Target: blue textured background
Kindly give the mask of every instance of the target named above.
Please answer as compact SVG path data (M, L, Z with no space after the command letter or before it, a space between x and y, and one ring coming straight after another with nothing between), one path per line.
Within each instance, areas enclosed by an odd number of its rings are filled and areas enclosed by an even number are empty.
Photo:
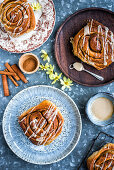
M2 129L2 120L4 111L8 103L13 96L23 89L30 86L35 85L44 84L51 85L51 82L45 74L44 72L37 72L33 75L27 75L27 78L29 82L30 83L26 84L19 82L19 87L15 88L9 79L9 87L11 95L8 97L3 97L3 93L1 77L0 80L0 135L0 169L2 170L29 169L27 170L32 169L44 170L42 169L51 170L77 170L77 167L86 152L88 147L91 142L91 141L98 133L101 130L108 133L112 135L114 135L114 125L112 125L105 127L99 127L94 125L90 122L86 116L84 109L86 103L89 98L96 93L99 92L103 91L111 93L114 95L114 83L112 83L106 86L100 87L86 87L79 85L75 83L74 84L71 91L66 90L66 93L75 101L79 108L82 118L83 128L80 140L78 144L74 150L70 155L60 162L49 165L44 166L36 165L31 164L24 161L19 158L10 150L5 141L3 136ZM33 52L35 54L40 57L40 53L39 53L41 49L45 49L51 57L51 63L55 64L55 70L59 72L61 72L60 71L56 63L54 53L54 42L56 33L59 27L65 19L66 18L71 14L80 9L88 7L99 7L106 8L110 10L114 11L114 1L112 0L54 0L55 7L56 11L56 22L54 30L52 34L46 43L41 47ZM5 62L9 62L11 64L18 63L19 57L22 55L18 54L12 54L7 52L0 49L0 70L3 70L5 68L4 65ZM59 83L55 83L55 87L60 88L60 87Z

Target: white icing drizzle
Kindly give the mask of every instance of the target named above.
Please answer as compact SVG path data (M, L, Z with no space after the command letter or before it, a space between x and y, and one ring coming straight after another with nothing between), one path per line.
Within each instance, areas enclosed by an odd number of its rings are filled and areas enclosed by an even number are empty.
M102 28L102 26L100 24L98 27L98 34L101 33L102 34L103 33Z
M46 122L45 118L44 120L41 124L41 125L35 133L37 133L35 134L39 133L43 126L44 126ZM38 126L38 125L37 124L37 126Z
M34 126L33 129L36 125L36 124L38 121L39 120L35 119L34 120L30 122L30 126L33 122L35 124ZM30 127L29 125L24 133L26 134L28 131Z
M83 45L84 47L85 40L85 36L90 34L91 32L93 21L93 19L92 19L90 24L90 28L89 29L89 25L86 25L84 28L84 32Z
M46 133L47 135L49 131L57 115L58 111L57 108L51 116L52 120L49 126L46 130L46 132L45 130L42 134L42 138ZM44 140L42 141L39 143L40 142L37 143L38 145L42 143ZM51 136L53 132L51 132L49 136ZM52 117L53 117L53 118L52 119Z
M54 138L57 133L61 128L63 124L62 125L62 121L59 122L59 127L56 132L51 138L50 140ZM43 145L45 145L45 144L49 138L49 136L45 141ZM54 132L50 133L52 134ZM51 136L51 135L50 135L50 136Z
M95 63L91 61L89 61L90 64L94 66Z
M82 48L84 46L86 35L90 35L92 27L93 21L93 19L92 19L90 24L90 28L89 25L86 25L84 28L84 34ZM89 51L88 47L89 49L88 45L87 48L86 52L89 56ZM88 59L89 61L89 57L88 55ZM80 38L80 37L79 36L79 38Z
M28 139L33 138L31 137L36 137L37 135L35 133L34 131L31 136L30 135Z
M26 119L26 115L24 118L18 121L19 122L21 122ZM35 105L29 113L32 113L33 111L36 106Z
M106 59L108 59L108 54L107 56L108 52L108 43L107 38L109 29L106 27L105 28L105 36L104 41L105 39L104 52L104 65L107 65Z
M108 153L106 153L106 155L102 165L101 167L100 165L95 165L96 167L99 167L100 169L103 170L106 160L108 156ZM114 158L114 154L112 155L112 158L111 157L112 160L109 165L108 165L107 170L109 167L111 167L113 161L113 158ZM109 150L110 148L109 145L106 147L105 148L107 148ZM95 164L95 161L94 161L94 164ZM94 165L93 165L94 166ZM93 168L94 168L94 167Z
M39 137L41 138L37 138L36 141L41 142L44 140L44 137Z
M10 20L12 23L13 21L16 17L16 15L12 15L12 18L11 16ZM10 24L11 26L11 23Z
M20 4L15 6L12 10L13 12L17 7L21 7L20 6L22 7L18 9L17 13L19 13L20 9L23 10L23 6L25 7L26 9L24 13L23 12L24 18L25 19L29 18L28 17L27 12L26 14L26 10L30 7L28 6L30 5L25 2L24 2ZM18 32L17 34L16 31L18 28L18 27L20 24L22 20L22 18L20 18L18 22L16 27L13 32L13 37L14 35L18 35L21 33ZM10 19L10 21L14 21L12 20L15 19L16 15L13 15ZM21 32L23 30L22 26L19 30ZM10 15L11 11L10 12L6 15ZM10 6L13 4L8 5ZM17 0L16 3L18 2ZM11 22L10 25L12 24ZM22 6L20 5L24 5ZM6 7L7 7L7 6L6 5ZM10 32L9 31L9 33L10 33Z
M33 123L34 123L33 129L36 129L36 124L38 121L39 120L35 119L34 120L30 122L30 125ZM33 132L32 135L27 139L33 138L31 137L36 137L37 135ZM30 126L28 126L25 132L26 132L25 135L27 133L30 127Z
M27 19L28 17L28 15L26 13L24 16L24 19Z
M55 119L57 115L58 111L57 107L55 110L55 106L51 104L48 109L44 114L43 116L44 116L46 115L48 121L52 120L51 121L51 122L46 130L41 133L39 138L36 138L37 143L38 141L37 145L42 144L44 141L44 145L46 143L49 138L50 138L52 134L55 130L52 130L47 139L45 141L45 135L48 134ZM39 121L36 119L32 120L24 133L26 134L27 133L29 129L31 124L34 123L33 130L34 128L34 132L30 135L32 136L29 136L29 139L33 137L37 137L37 135L45 124L46 122L45 118L41 124L41 122L43 118L43 117L39 120L41 121ZM59 123L59 128L58 128L56 133L59 131L62 126L63 125L61 121ZM28 113L31 113L34 109L34 108L37 106L33 107L31 111ZM25 117L19 122L21 122L27 117ZM56 134L53 135L51 139L54 137L55 137ZM39 129L38 127L39 125L40 125ZM36 129L38 128L38 130Z
M12 10L14 11L15 9L21 5L22 5L26 2L24 2L20 4L15 6ZM12 5L13 4L8 4L10 5L6 6L6 8ZM12 12L11 11L6 14L8 15ZM18 1L17 0L17 2L18 2ZM19 10L18 11L19 13Z
M90 33L89 28L89 26L87 24L84 28L84 32L83 43L82 48L84 46L85 40L86 35Z
M19 29L20 33L22 31L22 27L20 27Z
M48 128L46 129L45 133L48 133L56 117L58 112L57 110L57 108L51 117L53 117L51 122Z
M89 27L87 24L84 28L84 36L88 35L89 33L90 35Z
M100 165L95 165L96 167L100 167Z
M35 105L29 113L32 113L36 106Z
M109 27L105 27L105 38L107 39L109 29L107 28ZM105 39L105 41L106 41L106 40Z
M29 125L24 133L25 135L27 133L30 127Z
M97 39L98 37L97 42L97 49L98 47L99 37L99 33L103 34L101 33L103 33L101 25L98 26L98 30ZM103 42L104 44L104 41ZM96 52L96 54L97 54L97 53ZM106 64L107 64L107 63L106 62Z
M104 161L102 167L99 168L102 170L103 170L104 165L106 160L108 156L108 153L106 153L106 156Z
M34 120L30 122L30 126L33 122L35 124L33 128L34 129L38 129L36 128L40 125L39 124L41 125L40 126L37 131L33 132L33 133L29 138L29 139L33 137L34 137L38 136L36 135L39 131L40 133L40 131L46 122L46 120L44 120L41 124L40 123L42 119L44 118L42 117L39 122L35 119ZM48 113L49 111L51 113L54 109L55 108L51 105L48 107L51 108L47 110L44 115ZM29 128L31 127L29 126L28 126L25 132L25 135L27 133ZM37 126L36 123L36 122L38 122ZM34 108L30 111L32 112L32 111ZM45 133L47 133L46 130ZM49 113L49 115L50 115L50 114ZM50 126L50 128L51 128L51 127ZM44 135L45 135L45 134L44 133Z
M105 42L104 37L102 37L103 43L104 56L104 65L107 65L106 59L107 57L106 50L106 46Z
M86 52L88 55L88 61L89 59L89 46L87 44L87 48Z
M55 114L55 112L58 112L57 108L53 114L52 114L48 120L49 122Z
M18 121L19 122L21 122L26 119L26 115L24 118Z
M54 109L52 105L50 105L48 110L45 112L44 117L47 113L48 117L50 115L49 112L50 114L53 110ZM45 119L40 126L42 128L44 125L46 121ZM43 116L38 123L37 125L38 127L41 122L43 118Z
M104 65L107 65L107 63L106 59L108 59L108 54L107 56L108 52L108 42L110 44L112 51L111 58L113 63L114 61L114 57L113 52L114 54L113 50L114 52L114 37L113 32L110 31L111 35L111 42L107 39L109 30L108 27L105 27L105 35L106 36L102 37L103 44L104 56ZM100 24L98 27L98 35L99 33L103 34L102 27Z
M112 161L110 163L107 168L111 167L113 161L114 155L112 157Z
M37 129L37 124L35 123L33 127L33 129Z
M91 21L90 28L90 33L91 31L93 22L93 18Z
M45 130L42 134L43 137L46 133L48 133L55 119L57 114L57 110L56 109L52 115L51 114L51 119L53 115L55 115L51 122L49 126L46 130L46 132ZM43 127L41 123L40 129ZM36 134L38 133L37 131ZM45 121L46 121L46 120L45 119Z
M112 49L112 62L114 62L114 35L112 31L111 32L111 37Z
M44 117L46 114L48 118L52 112L53 111L55 107L52 105L50 105L48 110L45 112Z
M21 7L20 10L23 10L23 7Z
M51 136L54 131L53 129L51 133L50 133L48 137L43 144L44 146L45 144ZM43 141L42 140L42 142L43 142Z

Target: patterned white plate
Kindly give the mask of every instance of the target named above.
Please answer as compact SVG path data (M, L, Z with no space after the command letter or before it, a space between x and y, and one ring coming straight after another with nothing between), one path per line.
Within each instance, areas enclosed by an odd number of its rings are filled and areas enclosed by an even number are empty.
M42 6L42 13L40 18L37 17L36 20L36 26L35 30L23 35L18 38L11 38L4 30L2 26L1 24L0 26L0 48L1 48L10 52L17 53L22 53L31 51L39 47L48 39L52 32L55 24L55 10L54 5L52 0L39 0L39 1ZM29 4L30 3L34 0L28 0ZM35 15L36 17L36 12Z
M22 159L28 162L36 164L48 164L56 162L66 157L75 147L79 140L81 132L82 126L81 117L78 109L76 105L72 99L66 94L60 90L49 86L44 86L41 85L37 86L33 86L23 90L13 97L6 108L3 118L3 133L6 141L9 146L14 153ZM64 123L63 128L61 133L56 140L53 141L50 145L44 146L37 146L31 143L27 137L26 137L21 128L18 122L18 116L26 110L38 104L45 99L51 100L54 103L59 107L64 119Z

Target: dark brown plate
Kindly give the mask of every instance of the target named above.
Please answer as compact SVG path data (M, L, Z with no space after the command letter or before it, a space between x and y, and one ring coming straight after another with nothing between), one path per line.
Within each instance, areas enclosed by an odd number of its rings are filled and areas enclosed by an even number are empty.
M98 80L89 74L83 71L81 72L79 72L73 69L74 70L70 70L68 65L72 64L77 61L80 62L81 62L81 60L74 56L72 52L72 45L70 42L70 37L72 37L76 34L77 34L79 30L87 24L87 20L90 19L94 19L106 26L112 31L114 31L114 12L101 8L87 8L78 11L72 15L68 17L65 21L60 27L57 33L55 43L55 54L57 62L62 72L68 77L74 81L80 84L88 86L100 86L105 85L114 81L114 63L113 63L108 67L104 69L99 71L93 67L85 63L83 63L84 67L85 68L95 73L104 77L104 81L102 81Z

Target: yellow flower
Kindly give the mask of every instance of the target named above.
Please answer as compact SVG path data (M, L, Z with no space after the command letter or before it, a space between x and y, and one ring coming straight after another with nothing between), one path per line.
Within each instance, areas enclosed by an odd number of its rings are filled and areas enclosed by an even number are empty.
M54 64L53 67L50 63L49 68L47 68L47 70L46 74L50 74L49 75L53 74L54 68Z
M49 77L51 80L55 80L51 83L54 84L55 84L57 80L58 81L59 80L62 74L62 73L58 75L58 73L56 71L55 74L50 74Z
M49 63L50 61L50 59L46 51L45 50L41 50L42 56L41 54L41 59L42 57L44 62L45 61L47 60Z
M60 89L64 90L66 88L71 88L69 87L73 85L71 80L68 78L67 79L64 75L63 79L64 80L60 79L60 84L61 82L62 88Z
M41 5L37 2L33 2L31 5L34 11L36 11L40 9L41 9Z
M49 68L49 64L48 63L44 64L46 65L40 64L39 68L40 66L41 70L45 70L45 71Z

